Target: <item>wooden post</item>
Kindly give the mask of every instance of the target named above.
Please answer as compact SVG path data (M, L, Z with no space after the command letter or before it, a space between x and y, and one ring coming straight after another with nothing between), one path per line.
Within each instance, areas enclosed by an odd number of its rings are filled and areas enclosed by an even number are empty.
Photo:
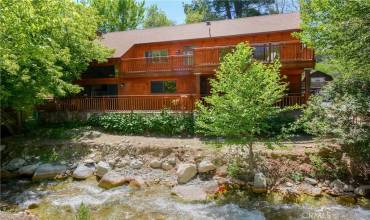
M305 92L304 97L305 95L305 100L307 101L310 95L310 87L311 81L310 76L311 70L310 68L306 68L304 69L305 79Z
M199 100L201 98L200 91L200 73L195 73L196 81L196 91L195 89L196 95L196 100Z

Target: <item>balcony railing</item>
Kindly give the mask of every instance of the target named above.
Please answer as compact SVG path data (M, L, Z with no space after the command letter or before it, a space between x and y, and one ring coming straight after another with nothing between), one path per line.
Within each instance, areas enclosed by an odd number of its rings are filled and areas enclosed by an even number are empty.
M159 57L147 58L144 57L140 58L129 58L123 59L123 72L127 73L154 72L169 72L190 71L197 68L217 66L220 62L225 54L232 51L235 46L206 47L195 48L192 55L180 55ZM259 44L251 45L255 48L254 53L254 58L266 63L270 63L279 58L282 63L295 62L314 61L314 55L313 50L306 47L300 43L269 43L267 44Z
M119 96L97 97L74 97L63 99L59 99L51 100L46 104L39 106L39 110L52 111L92 111L103 112L126 111L158 111L163 109L167 109L173 111L193 111L196 98L196 96L191 94L183 94L181 95L131 95Z

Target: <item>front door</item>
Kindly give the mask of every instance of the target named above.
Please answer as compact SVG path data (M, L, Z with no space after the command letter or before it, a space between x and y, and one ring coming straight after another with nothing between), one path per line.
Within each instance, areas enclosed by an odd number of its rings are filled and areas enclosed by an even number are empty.
M210 81L210 77L208 76L201 76L200 79L200 96L202 97L210 95L210 88L211 90Z

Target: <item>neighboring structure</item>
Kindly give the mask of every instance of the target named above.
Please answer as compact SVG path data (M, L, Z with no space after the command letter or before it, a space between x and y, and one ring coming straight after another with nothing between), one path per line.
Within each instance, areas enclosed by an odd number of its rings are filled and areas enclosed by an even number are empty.
M238 43L247 41L255 48L254 57L262 62L270 63L276 58L280 58L282 64L281 73L289 83L289 90L286 96L278 105L304 104L308 94L301 94L301 80L304 68L314 68L314 52L307 48L292 36L293 32L299 31L300 18L298 13L252 17L230 20L215 21L192 24L119 32L115 32L104 34L101 42L108 47L114 48L115 52L108 62L102 64L92 63L89 68L76 83L84 87L84 91L77 97L57 101L52 105L59 110L91 110L112 111L135 110L157 110L165 108L188 111L193 110L195 101L200 98L210 93L209 79L213 77L223 55L228 52Z
M333 77L323 72L317 70L310 73L310 93L313 94L317 94L322 88L324 86L329 82L333 80ZM305 91L305 84L306 83L302 83L302 91ZM304 77L303 82L305 82L306 79Z

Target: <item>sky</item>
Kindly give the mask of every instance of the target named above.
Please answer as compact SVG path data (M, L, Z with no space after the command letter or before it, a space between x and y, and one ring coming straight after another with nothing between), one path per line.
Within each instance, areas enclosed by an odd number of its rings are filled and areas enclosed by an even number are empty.
M165 12L168 18L176 22L176 24L180 24L184 23L185 19L185 15L183 9L183 2L188 3L192 1L190 0L145 0L145 4L147 7L153 4L157 4L159 8Z

